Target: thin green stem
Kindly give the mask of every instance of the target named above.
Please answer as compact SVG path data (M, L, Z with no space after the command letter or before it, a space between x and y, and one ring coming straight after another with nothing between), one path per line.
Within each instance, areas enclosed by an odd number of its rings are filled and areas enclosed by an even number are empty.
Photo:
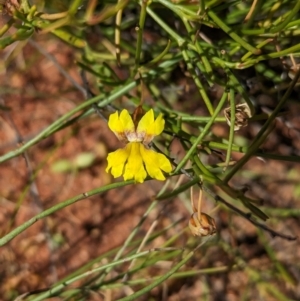
M251 14L248 18L248 14L247 17L246 16L247 20L245 18L244 22L246 21L245 25L242 27L247 28L248 28L253 25L253 21L254 22L256 17L260 12L260 10L264 2L265 1L259 0L254 0L252 4L252 5L256 5L253 7L251 5Z
M72 2L68 11L68 12L71 16L75 15L82 2L82 0L76 0L72 1Z
M225 32L235 41L247 50L257 55L261 53L261 50L256 48L249 44L244 40L237 34L228 26L210 9L207 12L208 16L212 18L215 23Z
M232 71L227 68L227 74L229 78L230 83L230 87L234 88L238 93L242 95L243 99L247 104L250 110L252 115L255 111L255 109L251 100L250 99L249 95L245 90L243 86L238 79L233 71Z
M285 284L286 283L292 285L296 285L297 283L297 281L295 279L288 271L284 266L278 259L275 251L272 247L271 244L269 244L264 233L260 230L261 231L258 231L259 238L262 242L262 246L264 246L264 248L269 257L272 261L274 264L275 269L278 271L278 275L281 277Z
M117 253L113 260L114 261L116 261L120 259L125 250L129 245L133 239L134 237L138 232L140 228L145 221L151 211L154 209L158 202L156 201L155 201L151 203L149 207L144 214L138 224L133 230L127 238L123 245ZM97 285L100 286L107 274L111 271L112 267L108 267L103 273L97 282Z
M181 121L189 122L202 123L206 123L210 121L211 117L201 116L180 116ZM224 117L216 117L215 120L215 122L226 122L226 118Z
M286 17L284 21L280 21L279 25L276 26L270 29L271 34L272 33L276 33L279 32L284 29L286 28L289 23L296 15L299 12L300 8L300 1L297 1L297 2L293 9L289 12L287 17Z
M62 202L48 209L33 217L21 225L16 228L6 235L0 239L0 246L4 245L10 241L15 237L24 231L32 225L38 221L54 213L55 212L64 208L81 200L85 199L94 195L102 193L109 190L114 189L132 184L134 184L133 180L129 181L115 183L98 188L78 195L74 197Z
M0 37L2 37L10 28L14 23L15 21L13 18L11 19L3 25L1 29L0 30Z
M78 112L90 106L95 103L99 103L96 105L99 107L104 107L109 104L114 100L126 93L138 85L139 80L135 80L128 83L120 88L119 87L114 90L109 97L104 98L102 94L101 94L90 99L81 104L58 119L32 139L17 149L7 153L0 157L0 163L4 162L8 160L21 154L30 147L48 136L55 128L59 127L67 121L71 117ZM92 111L94 109L89 109ZM98 101L101 100L101 102Z
M191 26L187 19L183 18L183 22L190 36L191 40L195 42L195 46L202 62L205 68L206 74L210 75L211 76L213 74L211 65L201 46L201 45L198 40L198 38L193 32L194 29ZM201 2L203 2L202 0Z
M149 249L151 250L144 251L127 257L116 261L111 262L102 266L98 267L74 277L74 278L66 280L62 283L55 285L50 289L44 293L37 297L31 300L32 301L41 301L56 295L69 285L75 282L85 278L95 273L97 273L104 270L108 268L112 268L116 266L120 265L124 263L129 262L135 259L144 257L149 255L150 252L154 252L155 251L159 253L160 249Z
M223 95L218 104L210 120L206 125L203 130L194 142L193 144L184 157L179 163L176 169L175 169L173 173L177 173L186 163L193 154L198 146L209 131L211 127L215 121L215 119L220 112L223 106L226 101L227 97L227 93L223 93Z
M140 228L145 221L149 214L155 207L158 203L158 201L153 201L150 205L149 207L143 215L136 227L133 230L127 238L123 245L117 253L115 257L114 256L114 261L120 259L125 250L129 245L133 239L134 237L138 232ZM105 277L111 270L111 268L107 268L103 273L97 282L98 285L101 285ZM166 183L163 187L158 194L158 196L162 194L167 187L168 183L167 181Z
M163 21L162 19L158 17L156 13L153 12L149 6L146 7L147 12L165 31L177 42L180 47L186 43L186 41L180 36L164 22Z
M224 179L225 184L226 183L233 177L235 173L241 169L241 168L257 150L260 145L264 140L266 137L267 139L266 133L270 126L274 120L278 115L281 109L285 104L289 97L300 76L300 70L299 68L296 74L288 89L278 104L259 132L256 136L255 139L245 155L227 174Z
M268 39L267 39L257 45L257 48L260 49L269 43L273 41L274 40L270 38ZM242 62L246 61L253 53L249 51L249 52L246 53L241 59Z
M152 65L157 64L168 52L170 48L171 44L171 40L168 40L168 42L165 49L157 56L152 60L146 64L140 67L139 69L141 72L145 72L143 71L148 69L146 68L148 68Z
M145 294L162 283L170 277L193 257L195 251L192 251L187 255L177 264L172 267L169 271L149 285L145 287L133 294L129 296L124 298L118 299L118 301L126 301L137 300L137 298ZM201 245L204 244L203 242Z
M187 65L187 67L192 76L193 79L196 85L199 90L200 95L201 95L204 102L210 114L213 115L213 107L210 100L202 83L198 75L196 74L195 69L195 68L192 63L190 58L189 53L186 49L182 49L182 52L181 50L184 59Z
M232 89L231 87L229 95L230 107L231 114L230 117L230 129L229 136L228 147L226 155L225 164L225 170L229 164L231 158L232 148L234 136L235 120L236 120L235 115L235 101L234 97L235 95L233 87Z
M176 189L171 192L167 192L163 194L162 194L155 199L158 201L163 201L170 198L173 198L178 195L182 192L186 191L188 189L194 185L199 182L199 178L197 177L182 185L180 185L180 187Z
M272 125L270 127L266 129L262 132L261 130L259 134L248 149L247 153L242 157L226 175L223 181L226 183L233 177L235 173L241 170L242 166L245 165L262 144L268 136L273 129Z
M142 45L143 35L144 26L147 12L146 10L148 2L147 0L142 0L141 3L141 10L140 14L139 23L138 27L136 27L137 35L137 44L135 58L135 69L136 71L139 67L141 54Z
M265 153L262 151L257 151L252 155L255 156L270 159L282 161L295 162L300 162L300 157L298 156L287 156ZM203 145L209 147L210 149L214 149L214 148L222 150L227 150L228 146L228 144L227 143L223 143L211 141L206 141L202 143ZM232 151L237 152L243 153L247 153L250 147L234 145L233 143L232 147Z
M208 275L222 273L229 272L227 271L232 270L232 267L225 266L221 266L219 267L208 268L197 270L192 270L174 273L168 278L173 279L178 279L196 276L199 275ZM134 285L149 283L151 281L156 280L160 278L160 276L157 276L150 279L148 277L146 278L142 278L130 280L125 283L118 283L106 284L102 286L101 287L102 290L111 289L121 288L127 285L133 286ZM237 267L233 267L234 270Z

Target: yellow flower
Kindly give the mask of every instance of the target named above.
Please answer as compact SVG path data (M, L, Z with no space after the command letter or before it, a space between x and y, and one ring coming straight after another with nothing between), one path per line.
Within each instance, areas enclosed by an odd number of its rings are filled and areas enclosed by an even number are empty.
M148 144L153 140L154 136L161 134L164 128L164 120L161 113L155 120L153 110L151 109L144 115L136 125L127 110L123 109L121 113L117 112L110 115L108 123L109 128L113 131L118 138L120 140L127 143L123 149L119 149L114 152L108 154L107 160L108 164L106 171L107 173L111 168L111 173L115 178L123 175L124 180L128 180L133 179L137 182L143 183L148 173L149 176L158 180L165 180L165 177L162 171L169 173L173 170L170 162L165 155L156 152L147 148Z

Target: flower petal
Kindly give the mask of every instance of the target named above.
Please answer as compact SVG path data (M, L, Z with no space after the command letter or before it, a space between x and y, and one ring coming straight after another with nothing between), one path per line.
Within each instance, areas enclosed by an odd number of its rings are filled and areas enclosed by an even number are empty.
M108 124L109 128L113 131L120 141L127 141L127 137L131 135L137 136L135 134L135 129L133 121L128 111L124 109L120 112L120 116L119 117L118 111L110 115L109 118Z
M143 140L147 132L147 130L150 126L150 125L154 123L154 113L152 109L149 110L149 111L145 113L145 114L140 120L138 124L136 132L137 132L138 137L142 138L142 140Z
M156 179L159 180L165 180L165 176L163 174L161 170L165 171L165 172L169 173L172 171L172 167L170 162L166 157L165 155L156 152L152 150L146 149L143 144L140 144L140 152L146 167L146 169L148 173L151 177Z
M109 153L107 158L108 164L106 171L108 173L111 167L111 174L116 178L122 175L124 170L124 166L128 158L129 154L130 154L126 148L122 149L119 149L114 152Z
M152 109L150 109L141 119L137 127L137 137L142 139L145 144L149 144L152 141L153 137L159 135L163 131L165 122L161 113L154 121L154 113Z
M140 152L140 147L141 143L137 142L131 142L126 145L126 148L130 154L128 158L128 161L125 167L124 178L124 180L134 179L136 182L143 183L145 179L147 176L147 174L144 167L142 158Z
M165 120L163 119L163 115L160 113L158 117L156 119L153 126L153 132L155 136L159 135L163 132L165 123Z

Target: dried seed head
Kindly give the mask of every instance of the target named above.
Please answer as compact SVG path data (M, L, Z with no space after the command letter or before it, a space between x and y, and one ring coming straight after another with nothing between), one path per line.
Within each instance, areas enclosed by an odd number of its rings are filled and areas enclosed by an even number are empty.
M235 110L235 119L234 130L237 131L242 127L246 127L248 124L248 119L252 117L251 111L247 103L242 103L244 104L240 104L236 105ZM231 124L231 111L230 107L224 109L224 114L228 125L230 126Z
M212 217L205 213L201 213L200 217L200 221L198 217L198 212L194 212L191 216L189 222L189 227L191 231L194 236L203 236L214 235L216 232L216 226L215 221Z

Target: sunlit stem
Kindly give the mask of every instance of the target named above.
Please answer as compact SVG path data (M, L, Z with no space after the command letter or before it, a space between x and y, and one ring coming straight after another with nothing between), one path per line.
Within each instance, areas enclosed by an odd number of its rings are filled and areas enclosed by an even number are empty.
M191 205L193 212L196 212L196 209L194 205L193 192L193 186L191 186L190 189L190 195Z
M120 66L121 62L120 63L121 57L120 43L121 41L121 31L120 29L122 18L123 9L121 9L117 12L116 17L116 19L115 24L116 22L115 37L116 57L118 65Z
M137 28L136 26L137 34L137 43L136 50L135 61L136 69L139 67L141 55L142 47L142 43L144 26L147 12L146 13L147 4L147 0L142 0L141 5L141 9L139 22L139 26Z
M201 218L201 208L202 198L203 192L201 188L200 189L198 200L198 219L200 222Z

